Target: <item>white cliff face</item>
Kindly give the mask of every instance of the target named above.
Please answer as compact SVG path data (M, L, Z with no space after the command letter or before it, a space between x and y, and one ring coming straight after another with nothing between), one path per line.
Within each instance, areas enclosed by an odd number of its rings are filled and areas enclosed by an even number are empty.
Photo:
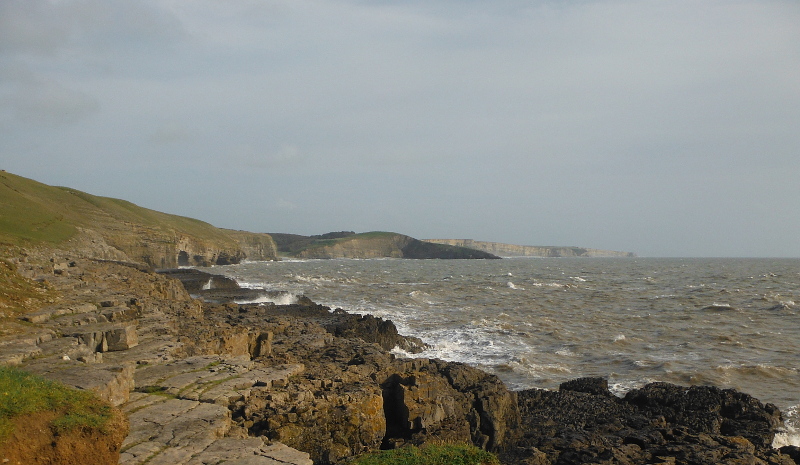
M491 253L503 257L632 257L636 255L629 252L614 251L575 247L530 246L508 244L502 243L479 241L475 241L471 239L425 239L426 242L464 247Z

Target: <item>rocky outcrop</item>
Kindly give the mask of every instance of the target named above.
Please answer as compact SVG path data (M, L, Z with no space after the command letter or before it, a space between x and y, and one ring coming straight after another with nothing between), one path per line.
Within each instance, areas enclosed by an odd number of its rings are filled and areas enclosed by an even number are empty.
M522 439L504 453L504 460L510 463L565 464L602 463L629 464L779 464L794 465L794 460L770 447L776 429L781 423L780 413L772 404L763 405L752 397L735 391L703 386L686 387L662 383L654 383L629 392L623 399L612 396L607 389L607 382L600 378L588 378L563 384L557 392L542 390L529 390L518 393L522 425Z
M635 257L635 253L575 247L537 246L528 246L508 244L492 242L478 241L470 239L425 239L424 242L436 244L443 244L468 248L482 251L503 257Z

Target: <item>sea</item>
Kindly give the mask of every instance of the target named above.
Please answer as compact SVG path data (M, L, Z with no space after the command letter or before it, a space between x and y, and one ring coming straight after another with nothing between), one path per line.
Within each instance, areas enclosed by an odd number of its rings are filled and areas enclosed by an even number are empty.
M650 382L661 381L684 385L706 385L736 389L778 406L785 417L785 426L775 439L775 447L800 443L800 259L674 258L525 258L494 260L460 260L348 259L253 262L205 269L234 278L241 286L285 292L276 303L290 303L301 294L323 305L392 320L402 334L417 336L431 347L422 353L413 355L394 350L398 356L435 358L466 363L497 375L513 390L532 388L557 389L560 383L580 377L605 376L617 396Z

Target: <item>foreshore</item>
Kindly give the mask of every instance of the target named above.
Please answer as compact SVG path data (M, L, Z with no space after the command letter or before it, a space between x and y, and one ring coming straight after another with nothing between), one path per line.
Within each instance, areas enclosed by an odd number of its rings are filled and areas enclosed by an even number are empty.
M234 281L189 269L160 273L132 264L75 258L65 253L50 252L10 258L19 273L54 290L59 295L41 308L18 317L19 323L7 323L0 345L1 361L83 389L89 389L127 414L130 432L118 447L120 464L339 464L367 451L430 442L467 442L497 453L503 463L528 465L596 463L634 464L657 463L762 463L792 465L800 462L800 449L792 445L775 450L771 444L782 422L778 409L742 393L708 387L686 387L657 383L632 391L622 399L611 395L603 378L581 379L562 384L560 391L530 390L513 393L495 376L462 364L438 360L397 358L390 352L396 345L411 353L422 347L420 339L399 335L392 322L322 306L302 297L291 305L232 303L244 294L258 291L239 289Z

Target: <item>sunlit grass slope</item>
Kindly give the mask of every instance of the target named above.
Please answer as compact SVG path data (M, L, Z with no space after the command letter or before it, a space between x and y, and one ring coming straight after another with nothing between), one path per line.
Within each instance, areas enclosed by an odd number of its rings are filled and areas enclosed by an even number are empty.
M141 207L123 200L91 195L71 188L50 186L6 172L0 172L0 242L15 245L27 245L41 243L60 244L77 234L78 228L94 229L113 243L115 235L135 233L138 228L169 234L179 233L235 246L235 241L220 230L209 224L198 220L159 212Z

